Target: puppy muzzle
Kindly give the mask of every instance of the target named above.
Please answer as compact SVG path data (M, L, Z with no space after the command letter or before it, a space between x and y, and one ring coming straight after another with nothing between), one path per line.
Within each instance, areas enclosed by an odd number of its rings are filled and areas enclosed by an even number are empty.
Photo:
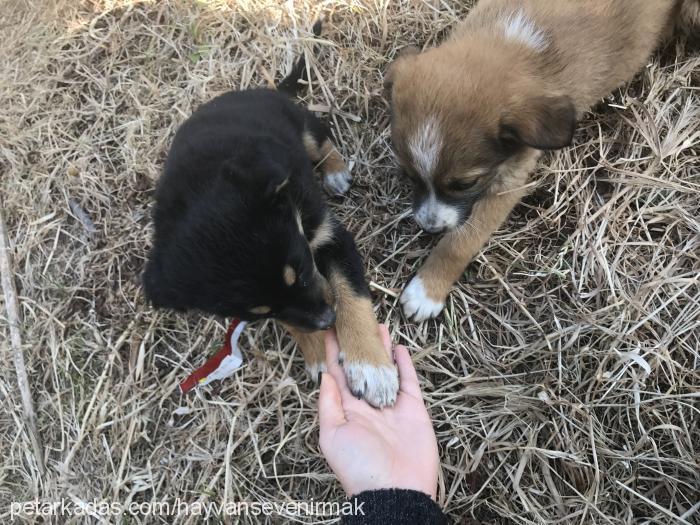
M287 315L281 317L280 319L301 331L306 333L329 329L335 324L336 318L336 314L331 306L327 305L316 311L302 311L288 312Z
M325 330L331 328L335 324L336 318L336 314L334 310L329 306L322 312L313 319L313 324L317 330Z
M432 234L441 233L454 228L458 225L460 217L459 210L451 206L439 202L435 200L430 200L422 203L414 208L414 217L419 226L425 231Z

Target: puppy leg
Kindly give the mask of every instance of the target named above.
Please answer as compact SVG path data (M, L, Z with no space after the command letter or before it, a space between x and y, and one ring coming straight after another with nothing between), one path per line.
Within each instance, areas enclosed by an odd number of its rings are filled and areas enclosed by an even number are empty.
M303 140L306 151L313 162L319 164L323 175L323 185L327 192L332 195L341 195L347 192L350 187L352 177L346 163L329 138L329 134L323 125L315 119L308 122L309 129L304 132Z
M435 317L440 313L444 306L446 298L452 286L460 277L468 264L488 240L494 231L499 228L513 208L525 194L525 190L516 190L506 193L487 196L476 203L466 224L444 235L416 275L406 287L400 298L406 316L418 322Z
M327 219L333 223L333 235L315 250L315 256L320 272L327 277L335 298L336 312L336 331L340 346L342 363L347 379L349 387L354 394L377 407L389 406L395 403L399 385L397 371L393 362L384 347L373 311L369 293L364 276L364 267L353 240L349 233L332 219Z
M308 333L302 332L287 324L283 323L285 327L290 333L300 349L304 357L306 371L312 381L318 382L319 377L319 373L326 371L325 358L325 346L324 342L325 332L323 331Z

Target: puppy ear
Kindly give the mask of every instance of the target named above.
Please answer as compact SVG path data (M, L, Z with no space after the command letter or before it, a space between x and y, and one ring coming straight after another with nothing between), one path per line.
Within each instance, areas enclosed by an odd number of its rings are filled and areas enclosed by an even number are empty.
M383 84L384 88L387 92L391 90L396 76L401 68L404 67L410 57L420 54L420 50L415 46L410 45L402 48L397 54L396 58L394 60L389 66L384 76Z
M224 179L236 184L240 190L244 189L248 195L268 201L276 201L286 196L290 175L294 171L292 161L286 153L287 148L280 144L268 144L258 141L250 144L242 151L237 152L223 163L221 168Z
M499 129L499 138L501 142L508 145L519 144L542 150L559 149L569 145L572 140L576 125L576 111L570 98L564 95L560 96L542 95L528 98L505 112L501 119Z

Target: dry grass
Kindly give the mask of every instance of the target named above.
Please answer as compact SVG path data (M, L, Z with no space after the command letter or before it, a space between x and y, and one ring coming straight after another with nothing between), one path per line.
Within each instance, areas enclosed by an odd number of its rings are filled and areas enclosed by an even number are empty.
M302 359L287 336L270 322L246 331L247 362L234 379L184 398L175 385L223 339L223 320L152 311L139 291L139 277L149 243L152 190L174 130L196 106L226 90L258 86L283 75L298 52L312 47L308 29L321 10L329 17L305 102L323 111L357 176L351 194L333 205L357 239L373 283L378 316L390 325L394 338L412 348L442 450L439 501L454 519L490 523L699 523L700 247L700 58L697 47L679 40L658 54L632 84L615 93L580 125L574 146L547 158L537 174L538 185L466 272L441 319L418 326L403 320L395 295L419 265L431 242L407 216L409 197L405 183L394 176L380 73L401 45L433 43L469 8L466 1L327 0L319 3L244 0L225 3L175 2L124 6L96 3L38 4L3 2L0 23L0 186L11 240L23 319L24 350L45 451L46 475L41 479L25 432L8 343L3 342L0 378L0 514L5 518L9 500L138 501L263 501L339 499L342 494L317 449L316 391L304 378ZM129 517L124 522L173 522L173 518ZM0 327L4 342L9 332L4 318Z

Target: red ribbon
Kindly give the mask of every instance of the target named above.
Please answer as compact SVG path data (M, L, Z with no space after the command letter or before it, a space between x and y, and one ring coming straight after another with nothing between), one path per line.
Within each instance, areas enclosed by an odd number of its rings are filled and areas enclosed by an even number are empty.
M206 361L202 366L198 368L183 381L179 385L180 391L184 394L191 390L218 368L225 357L229 356L232 352L232 345L231 338L234 331L241 321L238 319L233 319L227 331L225 338L225 342L222 348Z

